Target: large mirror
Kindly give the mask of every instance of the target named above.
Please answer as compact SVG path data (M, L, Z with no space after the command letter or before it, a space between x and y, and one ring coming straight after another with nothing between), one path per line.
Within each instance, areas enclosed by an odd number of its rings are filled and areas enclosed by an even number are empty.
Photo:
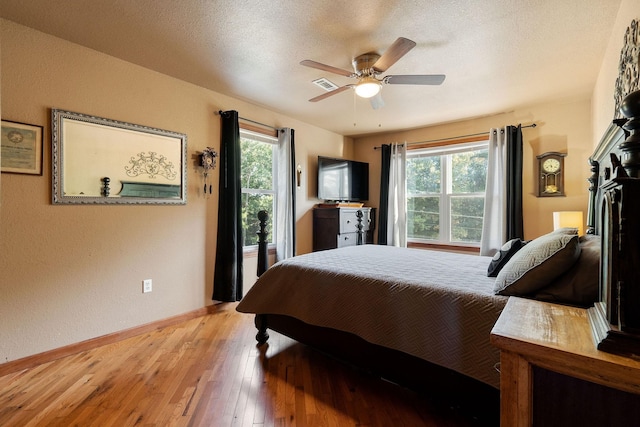
M186 135L179 133L56 109L52 109L53 204L186 204Z

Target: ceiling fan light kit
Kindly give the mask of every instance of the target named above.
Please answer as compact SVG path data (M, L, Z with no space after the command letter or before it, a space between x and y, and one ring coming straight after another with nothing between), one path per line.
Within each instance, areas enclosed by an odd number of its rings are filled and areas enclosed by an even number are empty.
M381 83L372 76L363 77L355 87L355 91L357 95L363 98L370 98L374 96L380 92L381 87Z
M354 72L324 64L311 60L303 60L299 64L351 78L357 78L359 83L345 85L325 94L312 98L309 102L317 102L353 87L357 96L371 99L373 108L379 108L383 103L379 95L382 84L440 85L445 80L445 75L388 75L379 79L379 75L383 73L403 56L416 46L415 42L400 36L382 55L372 52L366 53L358 56L352 60ZM374 98L377 102L373 102Z

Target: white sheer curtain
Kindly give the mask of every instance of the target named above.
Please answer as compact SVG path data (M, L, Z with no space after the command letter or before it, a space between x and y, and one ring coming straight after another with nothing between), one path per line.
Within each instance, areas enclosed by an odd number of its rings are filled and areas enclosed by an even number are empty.
M393 143L391 146L391 158L389 176L388 220L387 235L387 244L392 246L407 247L407 225L406 202L406 144Z
M278 261L291 257L295 255L295 158L294 132L292 128L283 128L278 131L278 135L277 184L277 204L276 221L273 222L276 224L276 257Z
M491 256L504 244L506 237L506 151L507 136L504 129L492 129L490 131L488 164L483 225L480 250L480 255Z

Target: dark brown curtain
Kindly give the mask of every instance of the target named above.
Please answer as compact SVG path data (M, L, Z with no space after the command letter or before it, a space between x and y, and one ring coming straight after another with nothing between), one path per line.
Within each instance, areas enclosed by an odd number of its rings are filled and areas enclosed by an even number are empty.
M228 302L240 301L243 296L243 258L242 235L241 206L240 157L240 142L238 116L237 111L220 112L221 122L220 172L217 240L213 293L213 300Z
M516 238L524 239L523 224L523 212L522 205L523 201L522 188L523 148L523 141L521 125L506 127L507 139L507 155L506 163L507 171L506 175L507 179L506 188L506 241Z
M378 219L378 238L377 243L381 245L387 245L388 225L388 210L389 188L389 180L391 156L391 146L388 144L382 144L381 149L381 174L380 197Z

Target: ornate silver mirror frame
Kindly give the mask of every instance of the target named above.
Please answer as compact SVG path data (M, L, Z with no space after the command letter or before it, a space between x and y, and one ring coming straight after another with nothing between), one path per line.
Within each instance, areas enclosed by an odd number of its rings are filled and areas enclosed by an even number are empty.
M186 148L187 138L185 134L56 109L52 109L52 200L54 204L186 204Z

